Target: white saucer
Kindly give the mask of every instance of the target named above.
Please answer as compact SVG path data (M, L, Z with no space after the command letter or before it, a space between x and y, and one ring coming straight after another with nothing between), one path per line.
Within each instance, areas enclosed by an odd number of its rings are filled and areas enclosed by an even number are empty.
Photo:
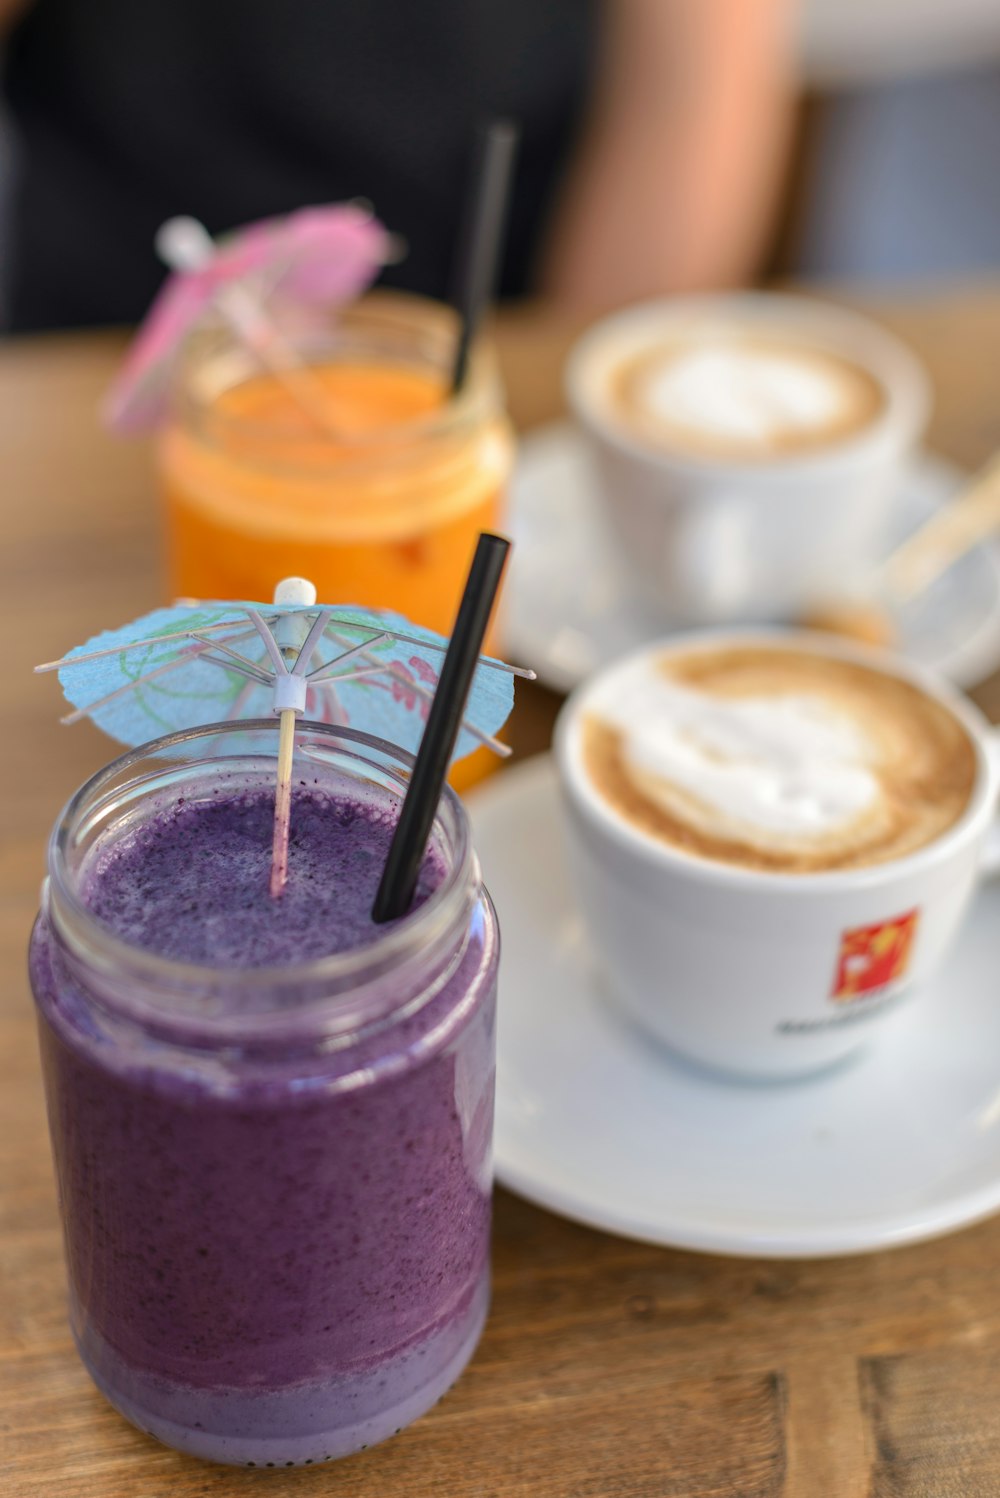
M644 1241L711 1252L769 1257L805 1257L863 1252L927 1238L981 1218L1000 1207L1000 1013L996 984L1000 883L983 886L952 959L930 990L899 1016L889 1044L878 1044L835 1072L799 1083L739 1085L699 1073L643 1037L604 1000L566 882L555 771L546 755L503 773L469 799L476 842L502 930L496 1145L499 1181L533 1201L581 1222Z
M523 440L512 485L510 531L515 542L505 585L505 649L510 657L529 663L546 684L566 692L604 663L665 632L634 597L605 524L582 440L571 425L557 425L538 430ZM989 542L975 549L941 577L900 619L902 651L924 665L935 668L963 687L977 684L1000 663L1000 547ZM955 467L924 453L918 460L898 498L897 539L901 540L953 494L963 477Z

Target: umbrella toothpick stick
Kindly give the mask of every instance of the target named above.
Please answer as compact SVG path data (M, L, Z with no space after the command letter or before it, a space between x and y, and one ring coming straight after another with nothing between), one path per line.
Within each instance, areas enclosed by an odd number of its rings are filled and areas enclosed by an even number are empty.
M313 425L326 437L338 442L345 440L332 418L322 385L269 318L261 304L244 285L221 285L215 295L216 306L244 344L287 392ZM161 258L174 272L202 271L212 260L216 246L204 225L194 218L183 216L168 220L158 231L155 244Z
M278 762L271 869L269 891L273 899L281 895L287 881L291 799L291 783L296 715L293 709L285 709L280 715Z
M276 792L269 891L272 898L279 898L287 883L295 722L305 711L308 686L305 671L314 641L323 632L329 613L322 610L310 628L299 616L291 615L278 621L272 631L255 611L250 611L251 619L260 632L275 669L274 708L280 719ZM285 578L275 589L274 604L310 608L316 601L316 588L306 578Z

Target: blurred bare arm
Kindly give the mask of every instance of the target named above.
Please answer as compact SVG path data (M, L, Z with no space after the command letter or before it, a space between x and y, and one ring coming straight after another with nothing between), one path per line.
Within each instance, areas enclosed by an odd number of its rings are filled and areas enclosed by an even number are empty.
M33 0L0 0L0 40L4 39L20 16L30 8Z
M559 305L594 312L655 294L741 284L752 275L767 244L790 140L794 91L792 52L795 0L605 0L604 30L592 111L555 215L541 270L540 291Z

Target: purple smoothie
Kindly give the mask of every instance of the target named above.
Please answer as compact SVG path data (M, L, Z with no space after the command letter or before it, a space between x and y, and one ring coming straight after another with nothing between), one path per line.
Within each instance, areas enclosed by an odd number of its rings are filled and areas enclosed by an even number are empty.
M278 902L267 895L273 791L222 777L210 789L149 803L142 816L99 840L79 873L77 894L102 933L175 962L225 970L225 1002L187 990L178 1013L169 993L152 996L153 1023L142 1021L119 1000L127 981L80 957L54 914L42 913L32 941L31 964L67 1250L73 1328L84 1360L102 1391L135 1423L174 1446L217 1460L262 1466L327 1460L381 1440L427 1409L458 1375L475 1346L487 1311L496 933L489 903L476 888L452 934L431 952L416 934L406 962L381 971L377 955L398 933L372 924L369 913L393 827L392 803L301 784L294 798L288 888ZM344 994L325 1009L292 966L333 953L371 954L373 977L356 1005L363 1019L346 1030L326 1023ZM397 925L403 934L440 906L448 859L440 848L425 859L414 911ZM224 1045L202 1033L201 1021L220 1012L229 1028ZM287 969L241 995L239 972ZM231 1040L242 1004L247 1034Z

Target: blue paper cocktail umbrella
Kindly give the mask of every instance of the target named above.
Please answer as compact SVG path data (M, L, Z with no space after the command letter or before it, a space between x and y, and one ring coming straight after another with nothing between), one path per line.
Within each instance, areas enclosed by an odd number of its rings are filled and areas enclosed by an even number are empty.
M271 894L279 895L286 880L294 726L298 717L357 728L416 752L423 734L448 641L392 613L316 602L315 588L304 579L291 578L278 585L273 604L242 602L195 602L157 610L121 628L99 634L61 659L35 667L38 672L57 671L64 693L75 709L61 721L69 724L87 716L117 741L133 747L159 735L216 722L279 715L280 725ZM466 703L453 758L460 758L482 744L503 756L511 751L494 737L513 708L513 676L533 677L533 673L480 656Z

